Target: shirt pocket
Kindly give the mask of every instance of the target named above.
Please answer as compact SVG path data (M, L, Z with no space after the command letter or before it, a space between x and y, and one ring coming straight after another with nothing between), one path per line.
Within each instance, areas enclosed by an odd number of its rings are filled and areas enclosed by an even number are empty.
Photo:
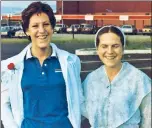
M62 70L60 69L55 69L55 73L62 73Z
M55 84L60 85L64 85L65 83L65 81L63 75L62 70L55 70L54 76L54 80L53 78Z

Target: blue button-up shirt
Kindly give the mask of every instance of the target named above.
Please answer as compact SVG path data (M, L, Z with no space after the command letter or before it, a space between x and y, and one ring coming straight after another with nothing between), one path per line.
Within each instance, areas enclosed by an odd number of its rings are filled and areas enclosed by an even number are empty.
M53 49L53 54L46 59L45 59L41 67L39 60L35 57L31 55L31 53L30 48L27 52L24 62L24 69L21 83L23 94L24 116L25 118L22 123L22 128L27 128L25 127L32 128L34 127L39 128L51 128L49 127L56 128L70 128L72 127L70 122L68 118L67 119L68 113L65 83L60 65L59 61Z

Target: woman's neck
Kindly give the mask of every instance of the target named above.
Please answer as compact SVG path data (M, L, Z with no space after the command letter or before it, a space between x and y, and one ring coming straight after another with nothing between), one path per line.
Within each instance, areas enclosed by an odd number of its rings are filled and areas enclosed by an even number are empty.
M51 47L43 48L38 48L32 47L31 50L31 52L33 56L37 57L40 62L41 66L42 65L44 60L49 56L52 54L52 48Z
M117 67L106 67L105 65L105 69L107 74L110 81L111 82L119 72L121 70L122 64L121 62Z

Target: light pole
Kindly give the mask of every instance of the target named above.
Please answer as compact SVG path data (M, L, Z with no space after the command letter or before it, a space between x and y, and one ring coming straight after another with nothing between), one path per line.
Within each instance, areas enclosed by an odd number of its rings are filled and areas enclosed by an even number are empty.
M10 16L12 15L8 14L8 24L6 25L10 26Z
M9 27L11 23L11 20L12 14L10 13L8 14L7 15L8 19L7 24Z

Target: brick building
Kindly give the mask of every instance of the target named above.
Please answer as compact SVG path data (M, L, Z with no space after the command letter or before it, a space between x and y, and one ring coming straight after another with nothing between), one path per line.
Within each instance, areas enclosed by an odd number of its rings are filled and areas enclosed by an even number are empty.
M96 24L98 26L102 26L108 24L120 25L127 24L131 24L135 25L138 29L142 29L144 25L150 25L151 23L151 19L139 18L139 16L141 16L142 14L143 17L148 15L151 16L152 4L152 2L150 1L62 1L57 1L57 14L65 14L63 15L69 14L73 14L84 15L88 14L95 15L102 15L106 16L110 15L114 16L123 15L132 15L137 17L138 18L133 19L129 19L124 21L122 21L118 18L119 19L98 19L91 21L80 20L72 19L69 20L65 19L63 21L64 23L69 25L75 23L84 23L84 22ZM63 9L62 7L63 4Z

